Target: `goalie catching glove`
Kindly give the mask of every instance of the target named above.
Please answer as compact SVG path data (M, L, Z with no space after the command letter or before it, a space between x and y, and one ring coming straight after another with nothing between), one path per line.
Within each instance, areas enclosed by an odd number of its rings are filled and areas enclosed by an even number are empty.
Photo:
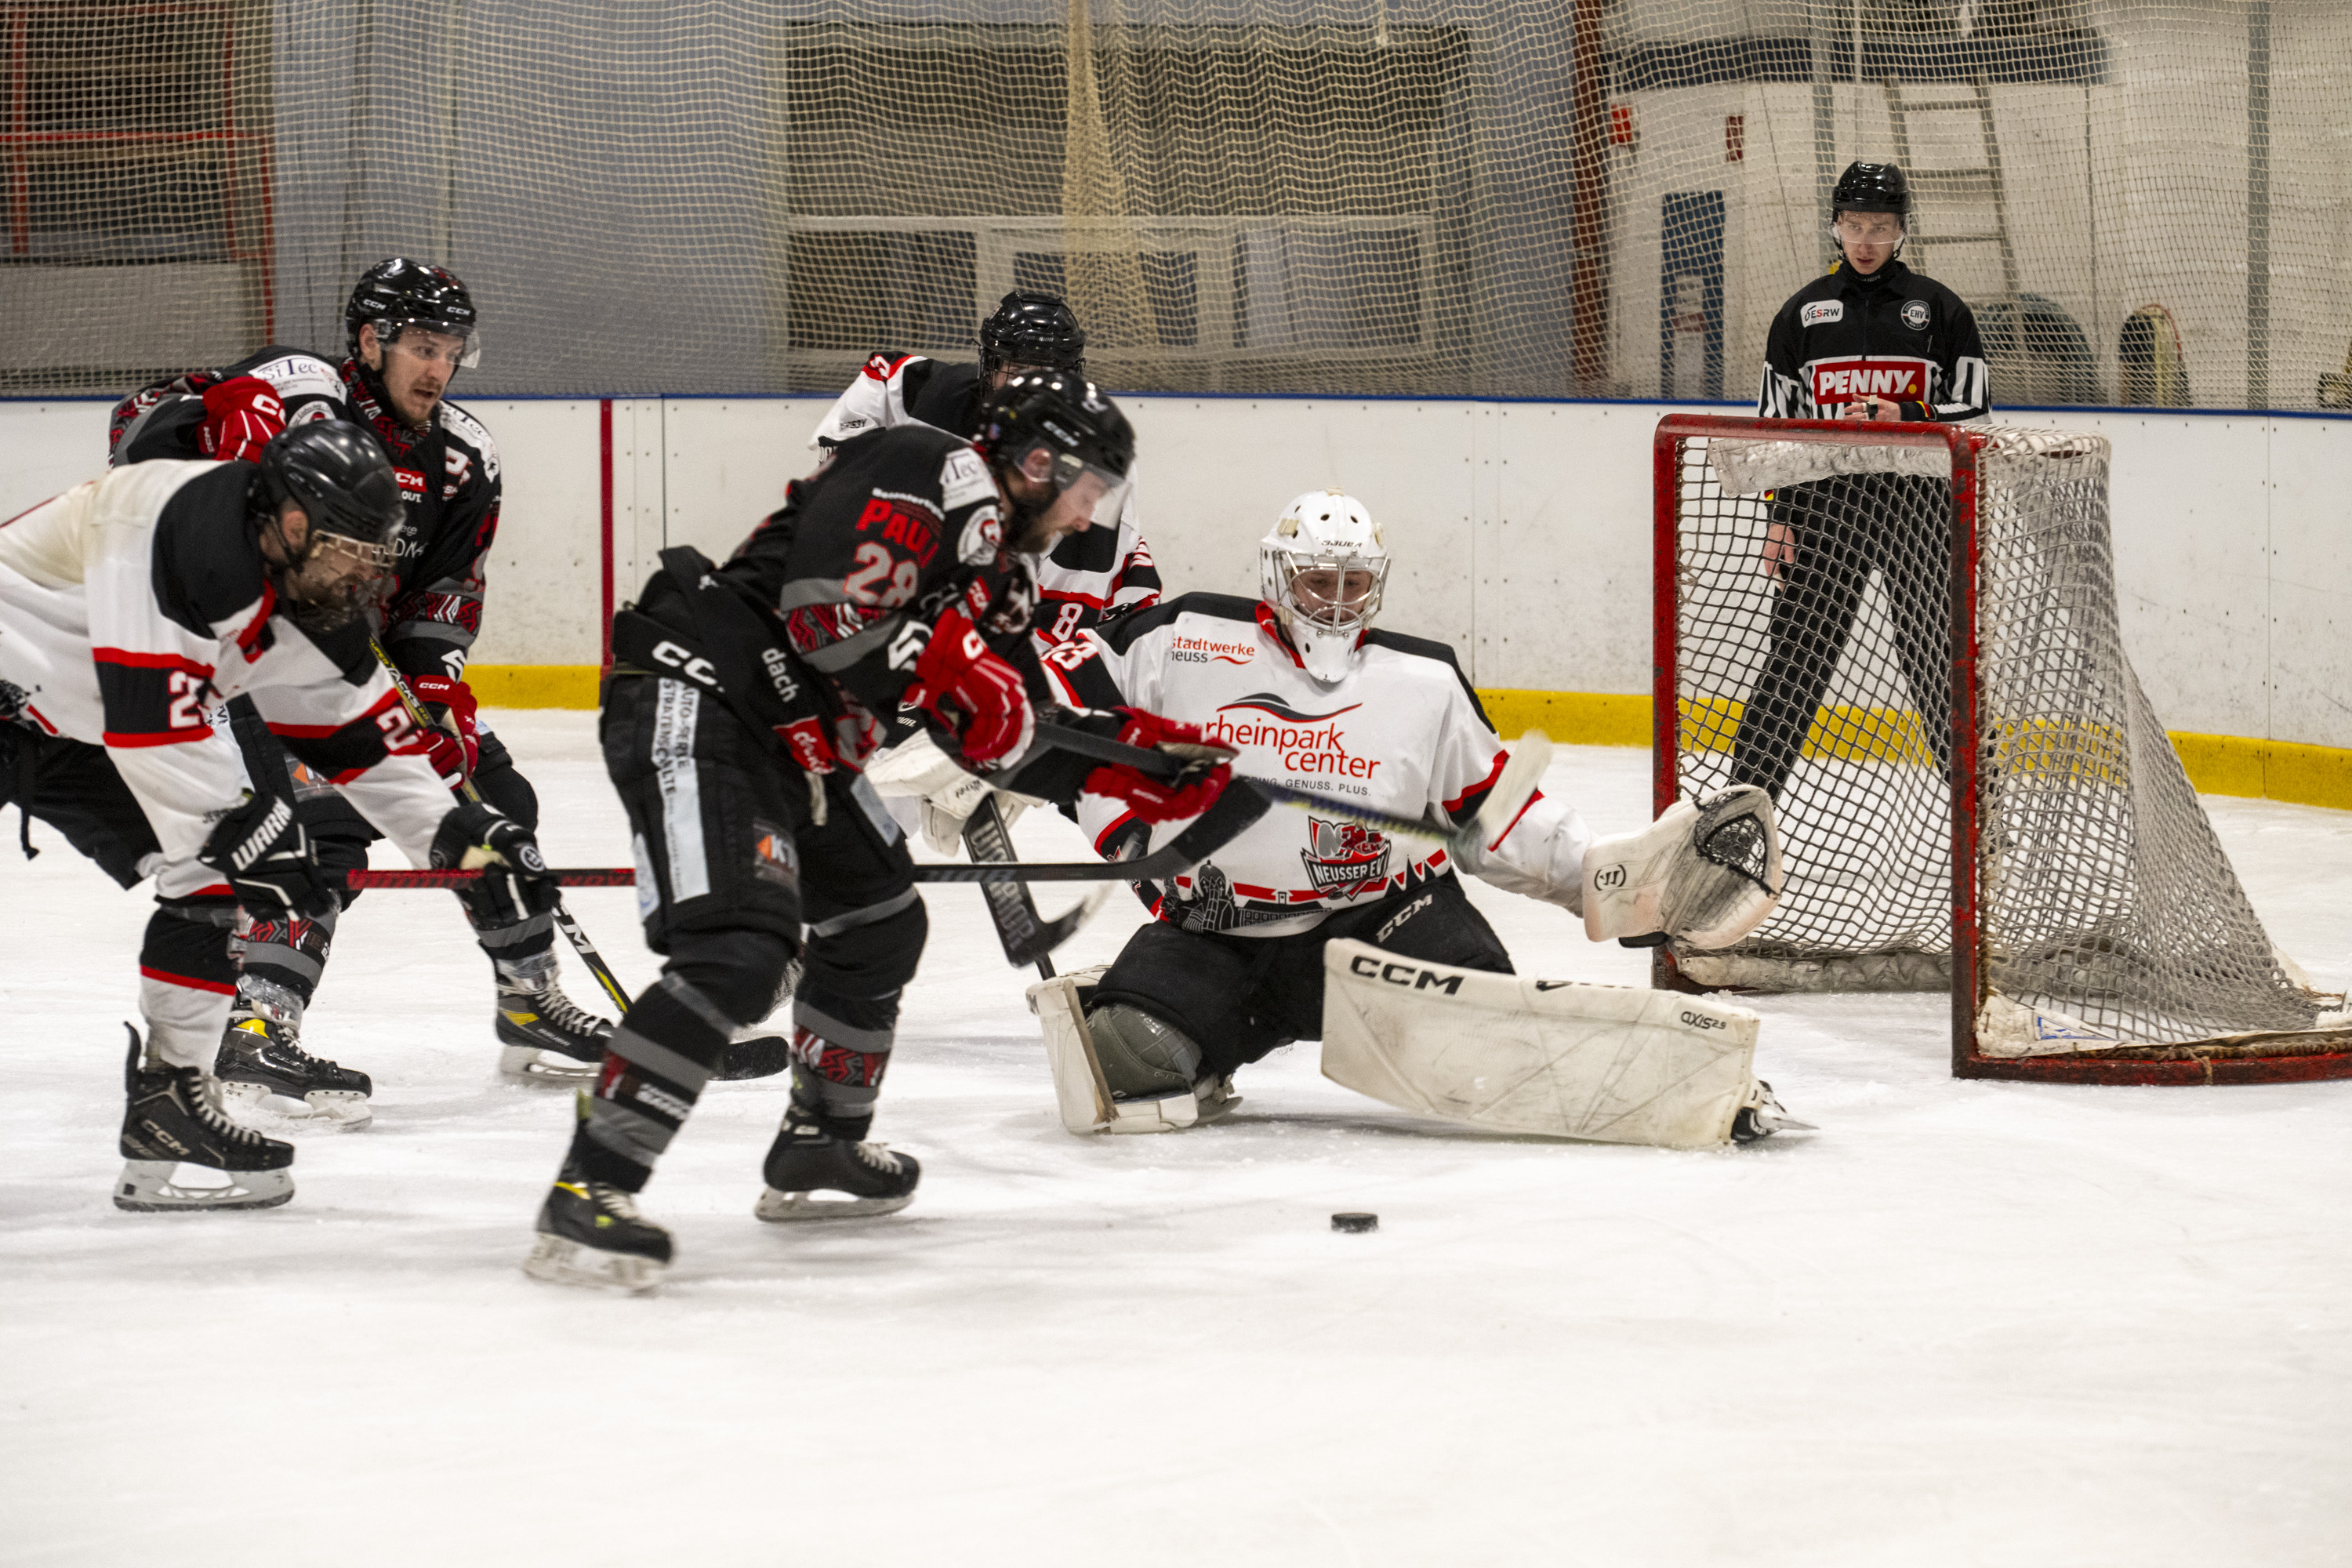
M1167 776L1154 776L1127 763L1110 763L1096 769L1085 779L1085 792L1124 800L1144 823L1160 823L1189 818L1205 812L1230 783L1233 749L1206 741L1199 728L1134 708L1119 707L1108 710L1125 720L1117 738L1127 745L1156 750L1182 764Z
M297 818L290 801L280 795L255 795L223 816L198 853L198 860L223 875L249 912L283 910L307 917L321 917L336 908L336 897L318 868L306 831Z
M1770 798L1753 785L1736 785L1698 799L1677 802L1642 832L1598 840L1586 854L1583 912L1588 936L1594 941L1663 933L1699 949L1727 948L1755 930L1773 911L1783 885L1780 844Z

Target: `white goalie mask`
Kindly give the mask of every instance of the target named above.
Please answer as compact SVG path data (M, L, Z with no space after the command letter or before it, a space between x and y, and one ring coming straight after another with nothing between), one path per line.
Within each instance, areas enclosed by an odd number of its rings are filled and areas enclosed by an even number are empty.
M1321 683L1333 684L1344 679L1352 668L1357 645L1380 611L1390 562L1381 529L1361 503L1335 489L1302 494L1289 505L1260 544L1262 597L1277 614L1309 674Z

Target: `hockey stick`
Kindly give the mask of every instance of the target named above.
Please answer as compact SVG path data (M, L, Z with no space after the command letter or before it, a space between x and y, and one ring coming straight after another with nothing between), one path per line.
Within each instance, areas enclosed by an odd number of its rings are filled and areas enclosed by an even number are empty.
M552 919L616 1008L625 1016L632 1002L624 987L583 929L564 907L560 893L553 899ZM370 646L413 723L422 731L436 728L409 687L403 672L395 666L379 642L371 636ZM461 772L459 788L469 804L488 806L467 772ZM353 872L346 879L355 887L384 884L353 879L371 876L365 872ZM455 735L455 725L446 727Z
M1446 825L1360 806L1319 794L1253 777L1234 779L1265 799L1307 809L1391 834L1440 840L1454 855L1498 841L1525 810L1550 762L1553 746L1542 731L1528 731L1503 766L1479 811L1465 825ZM1039 723L1036 733L1043 743L1108 763L1127 765L1153 777L1171 778L1190 764L1166 752L1129 745L1115 739L1055 724ZM1145 877L1139 869L1130 879Z
M982 889L1008 962L1015 967L1034 962L1042 978L1052 979L1055 974L1049 954L1089 920L1111 889L1105 883L1069 911L1050 922L1044 920L1024 883L1008 881L982 883ZM974 861L1007 863L1018 860L1003 814L992 795L984 795L963 826L962 837L967 852Z
M1212 806L1163 847L1137 860L1025 863L1004 861L913 865L909 879L918 883L1070 882L1118 882L1166 879L1202 861L1265 815L1271 802L1255 788L1236 787L1223 792ZM372 871L351 872L352 886L384 889L446 888L478 879L479 870ZM547 878L563 886L633 886L636 873L629 868L552 868ZM1252 785L1255 781L1236 780L1236 785Z

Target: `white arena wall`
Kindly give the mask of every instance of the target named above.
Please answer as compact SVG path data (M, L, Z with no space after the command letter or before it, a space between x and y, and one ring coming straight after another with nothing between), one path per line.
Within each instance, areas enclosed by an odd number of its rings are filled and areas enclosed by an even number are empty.
M1563 708L1591 717L1590 740L1641 741L1650 679L1651 429L1665 411L1745 412L1736 405L1161 396L1123 399L1139 428L1140 499L1146 534L1171 588L1255 593L1255 542L1292 494L1326 484L1351 490L1386 523L1398 555L1386 624L1454 644L1482 689L1622 695L1622 701ZM2352 751L2352 418L2067 409L2008 415L2008 421L2095 430L2113 441L2115 541L2126 646L2158 711L2174 732ZM507 495L478 666L594 667L602 651L604 405L593 399L469 402L497 437L507 468ZM688 542L720 554L779 500L784 483L813 462L804 439L826 405L820 398L618 398L608 405L615 595L628 599L665 543ZM93 475L102 467L106 402L0 400L0 518ZM2314 799L2313 788L2265 791L2216 759L2189 756L2201 786ZM2303 758L2338 781L2316 803L2352 805L2352 758ZM591 689L581 675L508 683L511 697Z

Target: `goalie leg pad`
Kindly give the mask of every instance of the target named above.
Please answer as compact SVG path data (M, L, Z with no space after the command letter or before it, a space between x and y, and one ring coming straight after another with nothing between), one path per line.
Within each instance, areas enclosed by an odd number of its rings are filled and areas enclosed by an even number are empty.
M1584 918L1588 937L1594 942L1663 931L1696 948L1729 947L1760 925L1776 906L1784 881L1771 798L1755 785L1736 785L1698 800L1677 802L1642 832L1598 840L1587 853Z
M1200 1103L1191 1083L1164 1071L1156 1075L1160 1087L1139 1098L1114 1099L1113 1079L1108 1074L1094 1025L1106 1013L1113 1016L1111 1052L1122 1079L1136 1078L1154 1071L1136 1061L1135 1048L1120 1037L1138 1032L1128 1026L1149 1016L1117 1005L1100 1010L1090 1020L1086 1006L1107 965L1066 973L1027 988L1028 1005L1041 1021L1060 1117L1066 1131L1082 1136L1100 1132L1141 1133L1180 1131L1201 1120ZM1160 1030L1191 1047L1196 1068L1200 1051L1188 1038L1160 1024Z
M1360 942L1335 939L1324 950L1326 989L1322 1072L1336 1082L1408 1111L1494 1131L1689 1149L1719 1148L1730 1139L1737 1113L1749 1100L1759 1016L1746 1009L1675 993L1542 981L1406 959Z

